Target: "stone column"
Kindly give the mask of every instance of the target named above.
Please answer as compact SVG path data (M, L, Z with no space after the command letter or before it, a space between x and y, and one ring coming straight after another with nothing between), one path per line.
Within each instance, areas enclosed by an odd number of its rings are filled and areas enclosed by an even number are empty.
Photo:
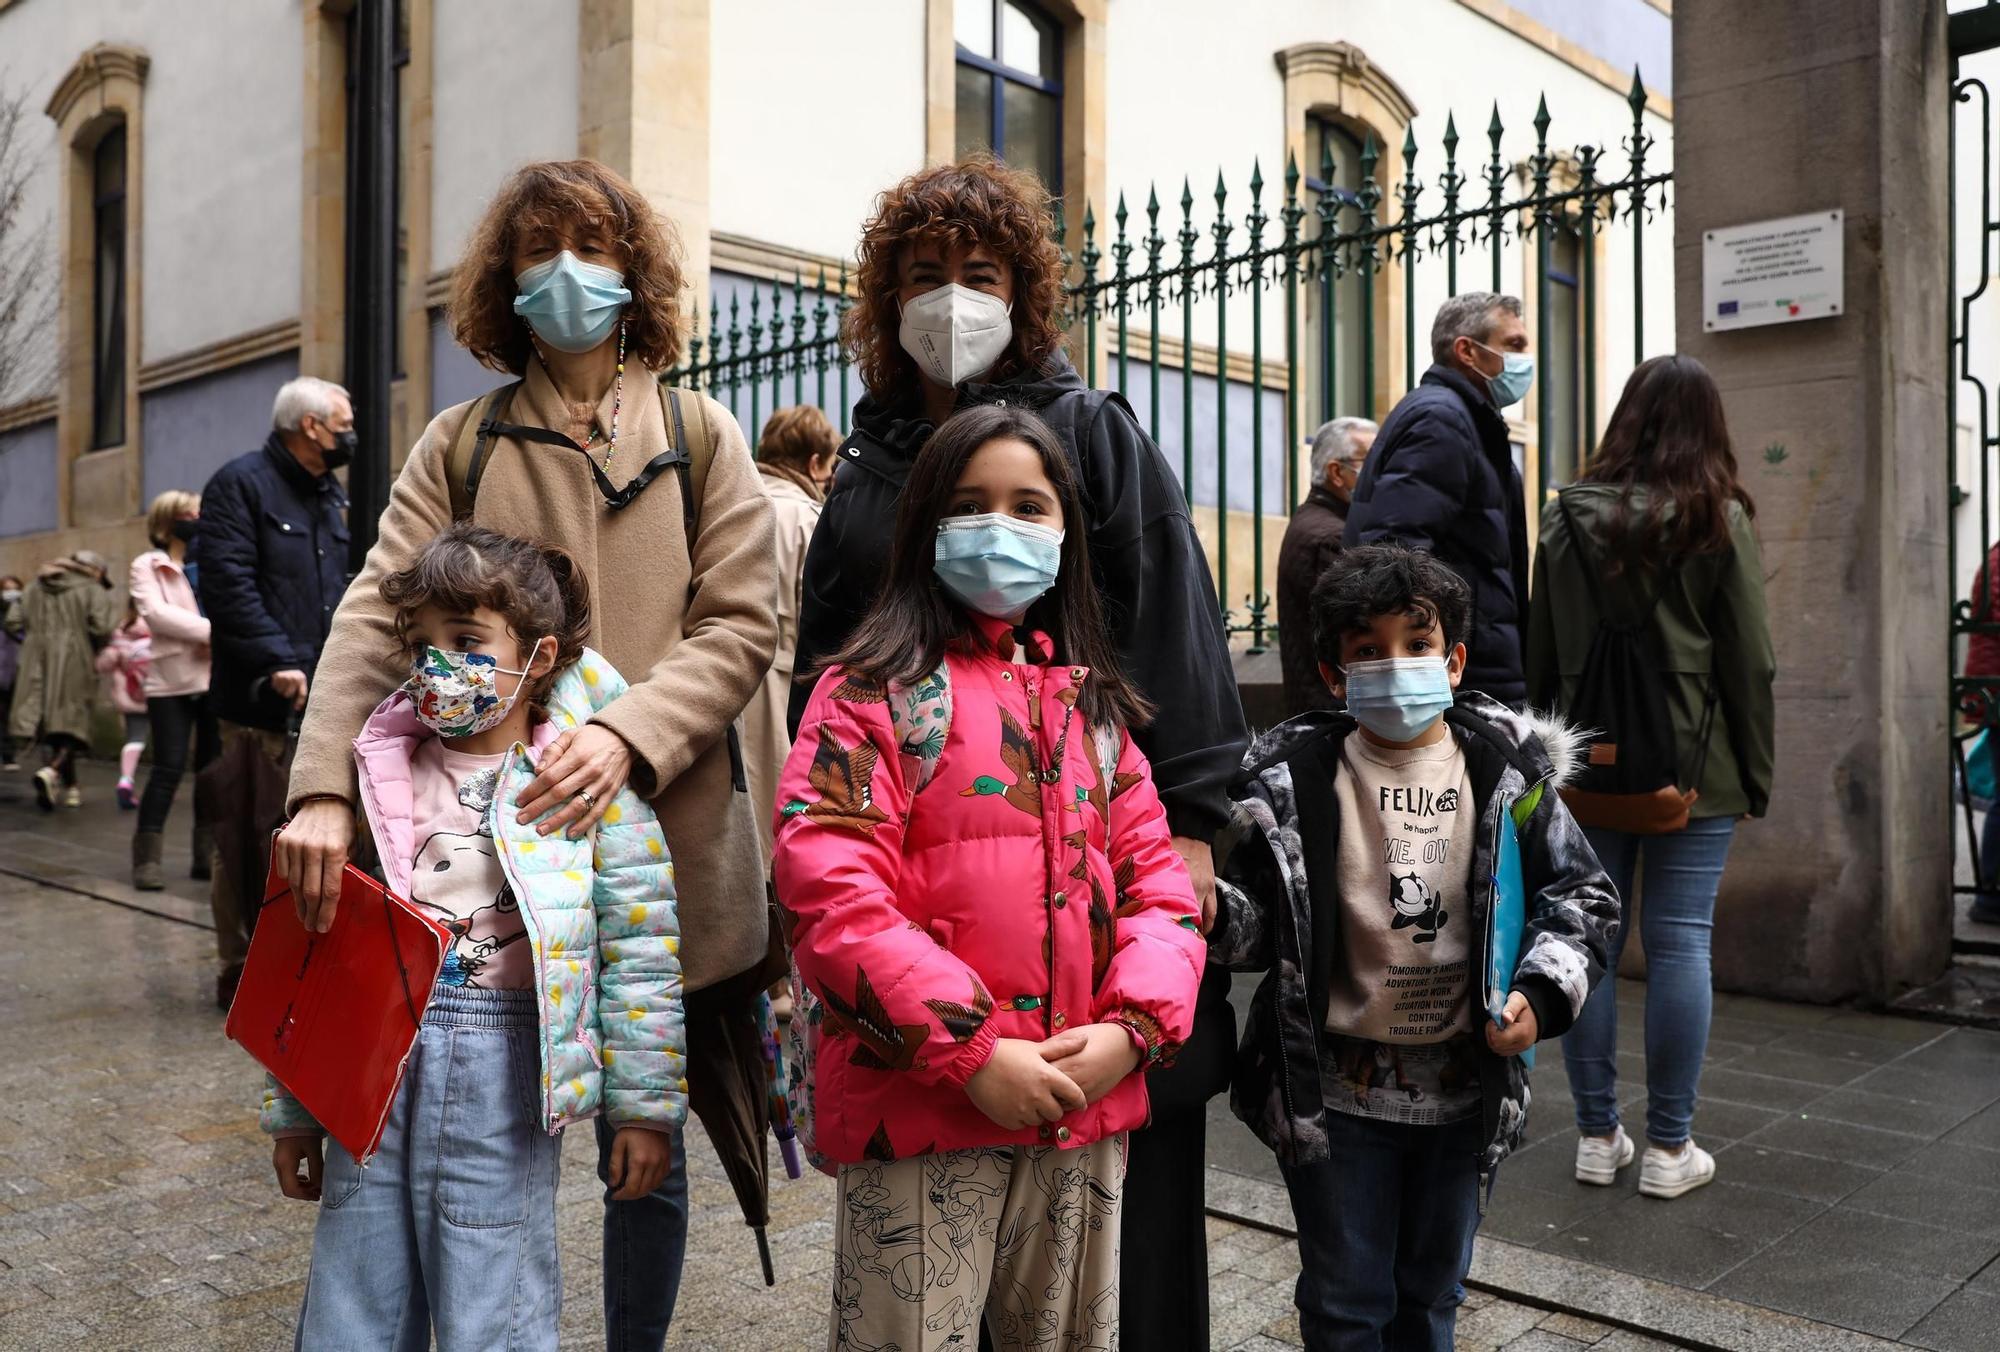
M1947 735L1946 381L1948 69L1942 0L1825 0L1811 7L1735 0L1681 0L1674 10L1674 193L1677 327L1681 350L1704 361L1720 383L1745 484L1755 496L1778 664L1778 771L1770 819L1744 825L1726 875L1714 934L1716 984L1723 988L1818 1000L1885 998L1939 973L1949 960L1951 863ZM1712 334L1703 331L1701 271L1704 230L1831 208L1845 211L1845 314L1833 318Z
M581 0L579 154L602 161L629 178L676 227L684 247L688 303L706 308L711 251L710 232L710 0Z

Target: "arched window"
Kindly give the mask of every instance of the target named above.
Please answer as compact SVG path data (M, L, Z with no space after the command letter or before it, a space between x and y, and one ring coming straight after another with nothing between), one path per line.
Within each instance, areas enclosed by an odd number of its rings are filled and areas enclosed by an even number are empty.
M1305 306L1312 364L1308 372L1308 409L1317 409L1312 425L1340 416L1375 417L1367 375L1372 356L1372 320L1376 279L1359 265L1362 255L1350 250L1341 257L1342 269L1338 276L1322 276L1311 288ZM1321 213L1326 197L1331 196L1334 229L1345 235L1360 229L1361 141L1352 131L1330 118L1309 117L1308 142L1311 170L1304 180L1308 195L1304 203L1312 223L1328 219ZM1306 223L1301 230L1310 236L1321 227Z
M1062 191L1061 74L1062 29L1059 23L1022 0L958 0L954 10L956 100L955 155L988 149L1015 166L1035 171L1054 195Z
M104 132L92 152L91 395L91 450L120 446L125 440L126 382L127 136L121 121Z

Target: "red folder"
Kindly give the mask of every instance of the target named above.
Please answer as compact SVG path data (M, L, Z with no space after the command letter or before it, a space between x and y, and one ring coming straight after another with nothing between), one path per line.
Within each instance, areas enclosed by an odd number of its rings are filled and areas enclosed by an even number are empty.
M312 933L299 921L290 889L273 867L243 973L226 1021L226 1034L246 1048L354 1158L366 1163L377 1147L451 938L449 931L350 864L345 867L334 923L327 934Z

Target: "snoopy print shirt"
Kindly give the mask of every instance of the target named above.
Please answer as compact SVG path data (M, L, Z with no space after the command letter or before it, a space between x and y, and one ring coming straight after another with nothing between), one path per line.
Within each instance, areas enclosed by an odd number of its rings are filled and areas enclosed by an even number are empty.
M1340 816L1338 942L1331 979L1327 1025L1338 1070L1329 1107L1409 1123L1441 1123L1478 1111L1478 1083L1471 1039L1471 973L1474 938L1468 903L1477 814L1462 748L1451 735L1427 747L1399 750L1378 746L1358 732L1345 739L1341 771L1333 785Z
M490 808L505 754L476 755L452 751L436 737L421 740L412 758L414 838L419 847L411 872L411 900L430 910L456 936L439 980L444 984L485 988L526 988L532 984L532 962L518 905L505 876L491 832Z

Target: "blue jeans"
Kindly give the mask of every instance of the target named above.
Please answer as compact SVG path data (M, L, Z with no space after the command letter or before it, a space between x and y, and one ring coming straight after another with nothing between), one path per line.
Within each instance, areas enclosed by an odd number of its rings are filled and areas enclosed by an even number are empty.
M1294 1293L1307 1352L1452 1352L1455 1320L1479 1222L1479 1159L1483 1144L1479 1117L1439 1126L1408 1126L1328 1110L1324 1113L1333 1155L1326 1162L1283 1168L1295 1215L1302 1266Z
M1628 909L1635 877L1643 864L1640 923L1647 964L1644 1038L1648 1095L1646 1135L1655 1144L1674 1148L1689 1139L1712 1010L1710 948L1715 899L1736 825L1734 817L1697 818L1676 834L1650 836L1586 829L1587 838ZM1618 1125L1614 972L1627 930L1622 926L1610 957L1610 968L1564 1039L1564 1057L1581 1134L1610 1135Z
M440 987L432 998L378 1150L365 1171L342 1146L329 1140L309 1277L294 1344L300 1352L359 1347L425 1352L434 1330L438 1352L556 1348L560 1293L555 1213L560 1142L540 1126L538 1031L534 992Z
M685 1151L681 1133L673 1134L671 1171L657 1191L633 1201L612 1201L608 1167L615 1130L601 1115L596 1121L599 1179L606 1184L603 1232L603 1283L607 1352L661 1352L676 1304L686 1249L689 1212Z

